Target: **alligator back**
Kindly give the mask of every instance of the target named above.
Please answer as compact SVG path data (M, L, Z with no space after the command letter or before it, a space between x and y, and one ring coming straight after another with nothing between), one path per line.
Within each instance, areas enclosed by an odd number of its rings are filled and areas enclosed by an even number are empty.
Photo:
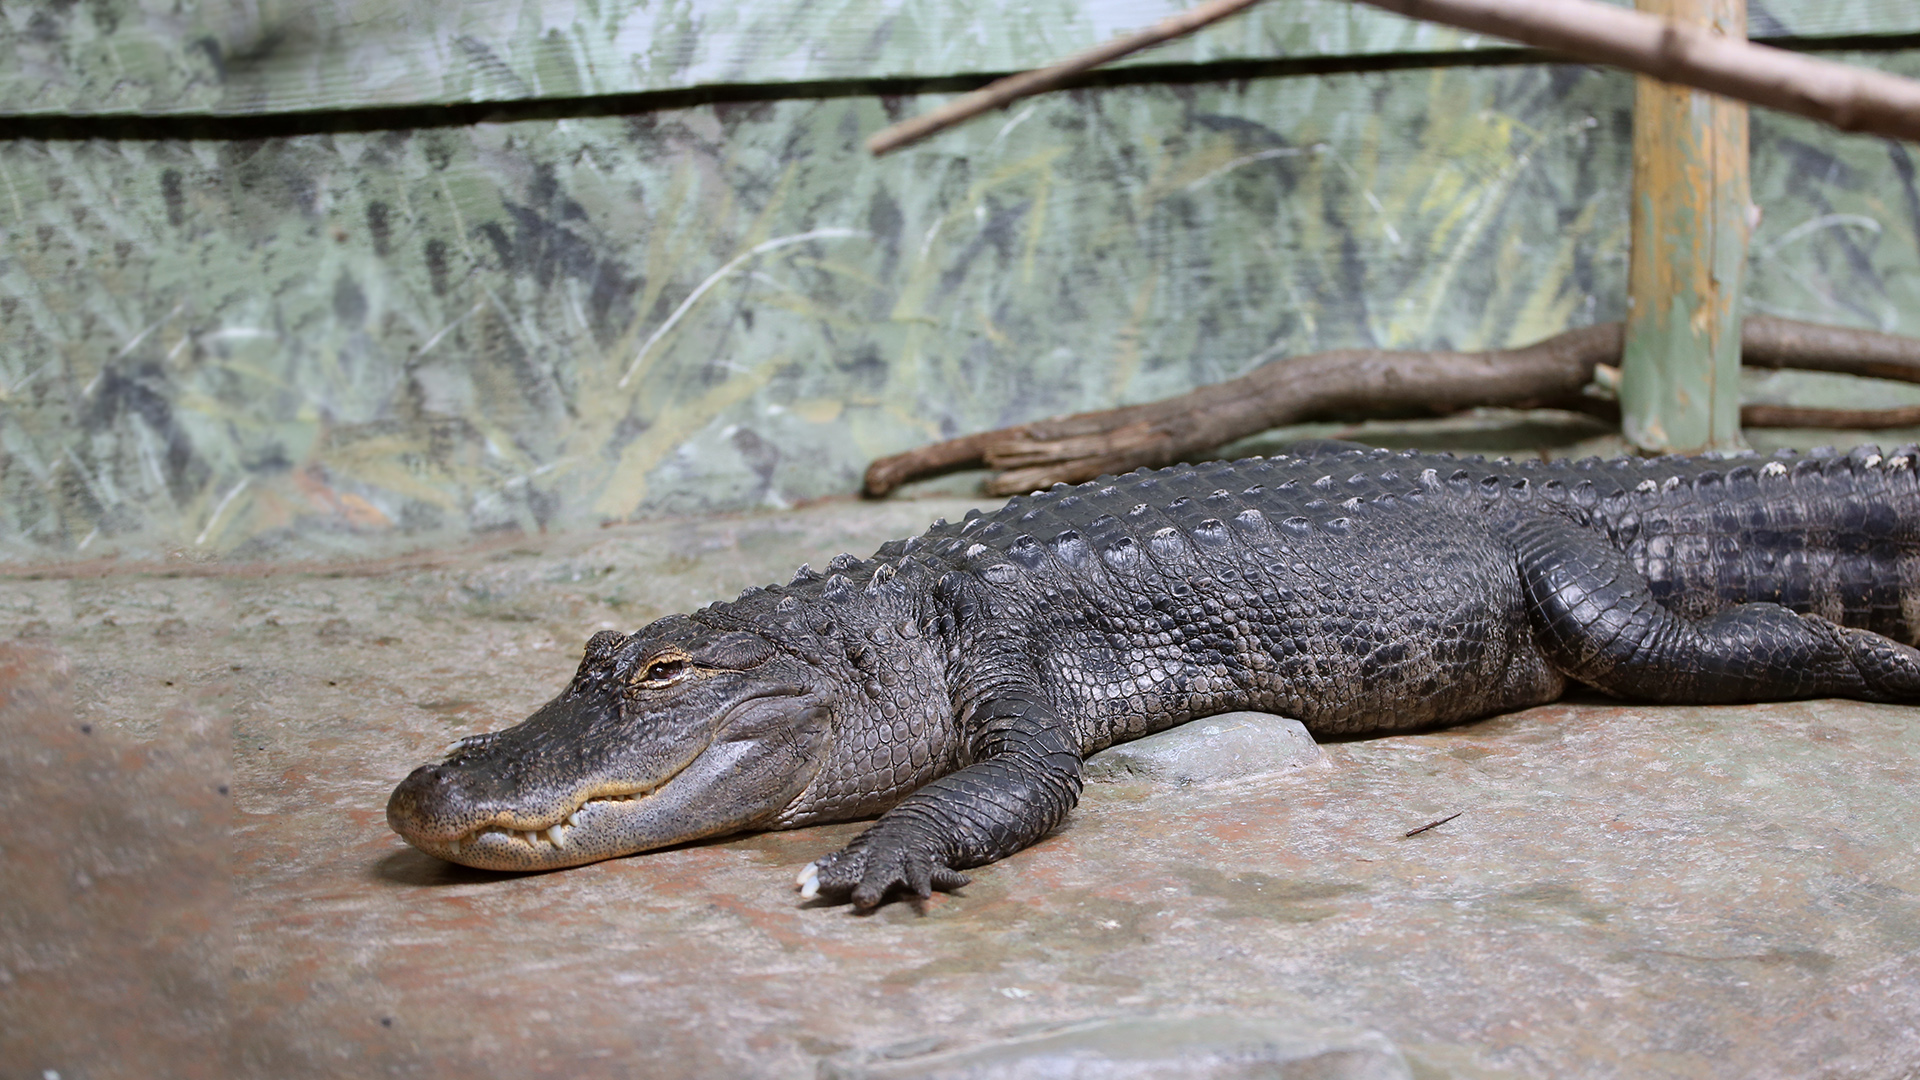
M1098 499L1116 500L1129 481L1154 480L1146 489L1181 501L1169 523L1192 532L1249 509L1352 525L1361 514L1395 514L1397 500L1431 508L1447 506L1478 514L1553 513L1598 529L1646 576L1657 598L1677 613L1696 618L1742 603L1770 602L1913 644L1920 644L1920 448L1909 443L1884 454L1871 444L1840 455L1828 449L1723 456L1523 461L1355 448L1319 443L1313 453L1186 466L1016 498L983 523L1004 523L1042 509L1063 527L1090 527L1100 512ZM1398 542L1414 552L1433 538L1406 534ZM967 531L965 522L931 531L926 538Z
M1054 691L1068 699L1087 751L1229 708L1261 708L1298 717L1320 733L1356 733L1434 725L1553 699L1565 683L1534 645L1535 626L1502 525L1533 514L1561 519L1626 555L1667 609L1692 619L1763 600L1912 643L1919 622L1920 506L1912 449L1717 459L1671 458L1525 462L1322 447L1300 455L1175 467L1038 493L882 549L871 566L917 556L928 580L951 568L985 583L989 605L1031 630Z

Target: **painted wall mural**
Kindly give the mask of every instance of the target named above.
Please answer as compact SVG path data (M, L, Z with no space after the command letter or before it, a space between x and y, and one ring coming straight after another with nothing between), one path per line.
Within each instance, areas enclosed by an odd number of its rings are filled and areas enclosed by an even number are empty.
M1179 392L1275 356L1356 344L1471 347L1518 343L1622 313L1630 83L1621 75L1568 66L1441 69L1084 91L1045 97L876 163L858 149L865 135L931 101L858 97L689 108L635 116L225 142L0 140L0 559L17 562L102 556L274 559L378 553L495 532L583 528L640 517L776 505L852 491L870 457L978 428ZM1766 213L1753 243L1752 309L1920 334L1920 202L1910 149L1756 113L1753 190ZM1889 66L1920 74L1920 57L1900 55Z
M254 0L182 4L176 0L92 0L0 5L0 113L256 113L380 105L517 100L642 92L716 84L940 76L1024 69L1139 28L1194 5L1192 0L470 0ZM1497 41L1342 0L1293 0L1265 5L1121 64L1446 52L1502 45ZM1750 0L1750 33L1759 38L1910 34L1920 30L1920 9L1907 0Z

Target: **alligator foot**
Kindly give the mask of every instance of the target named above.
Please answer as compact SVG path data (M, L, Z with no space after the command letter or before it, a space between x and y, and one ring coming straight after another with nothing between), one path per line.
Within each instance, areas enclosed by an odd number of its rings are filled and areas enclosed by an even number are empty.
M882 843L844 849L807 865L795 881L801 897L809 900L823 895L835 899L850 898L857 908L873 909L898 889L922 900L930 898L934 890L950 891L968 884L971 878L906 845Z

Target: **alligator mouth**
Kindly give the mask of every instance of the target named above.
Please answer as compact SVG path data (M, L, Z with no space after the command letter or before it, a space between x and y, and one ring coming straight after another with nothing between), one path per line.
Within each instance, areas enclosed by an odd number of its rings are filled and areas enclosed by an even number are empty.
M588 815L589 824L601 813L600 807L612 807L639 801L665 784L634 792L611 795L590 796L558 822L546 827L526 829L497 824L481 826L445 843L448 853L457 857L465 851L483 851L490 845L498 849L505 845L506 849L539 856L564 853L568 846L568 834L580 827L582 814Z
M689 830L674 809L690 795L668 789L708 756L727 721L742 709L773 699L799 696L800 691L784 688L733 702L698 751L689 755L671 773L651 781L608 779L591 782L543 808L499 808L455 837L421 825L432 815L424 814L407 789L414 779L403 782L389 805L389 823L408 843L430 855L479 869L513 871L551 870L613 858L706 835L698 830ZM489 733L460 740L447 748L457 758L460 751L482 747L499 733ZM696 778L702 791L713 778ZM725 767L709 761L705 768Z

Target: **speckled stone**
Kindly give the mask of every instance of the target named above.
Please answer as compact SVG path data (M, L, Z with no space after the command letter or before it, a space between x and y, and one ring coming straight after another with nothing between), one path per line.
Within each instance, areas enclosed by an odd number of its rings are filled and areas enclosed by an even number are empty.
M1267 1077L1324 1080L1413 1080L1408 1064L1391 1042L1379 1033L1301 1018L1200 1015L1179 1017L1118 1017L1067 1025L1023 1036L970 1045L955 1039L918 1040L874 1051L854 1051L826 1059L818 1071L819 1080L1150 1080L1175 1076L1189 1080L1254 1080Z
M1202 719L1148 737L1114 746L1087 759L1085 776L1089 782L1104 783L1138 780L1180 786L1191 784L1251 779L1289 770L1325 766L1328 759L1302 723L1289 717L1244 710Z

